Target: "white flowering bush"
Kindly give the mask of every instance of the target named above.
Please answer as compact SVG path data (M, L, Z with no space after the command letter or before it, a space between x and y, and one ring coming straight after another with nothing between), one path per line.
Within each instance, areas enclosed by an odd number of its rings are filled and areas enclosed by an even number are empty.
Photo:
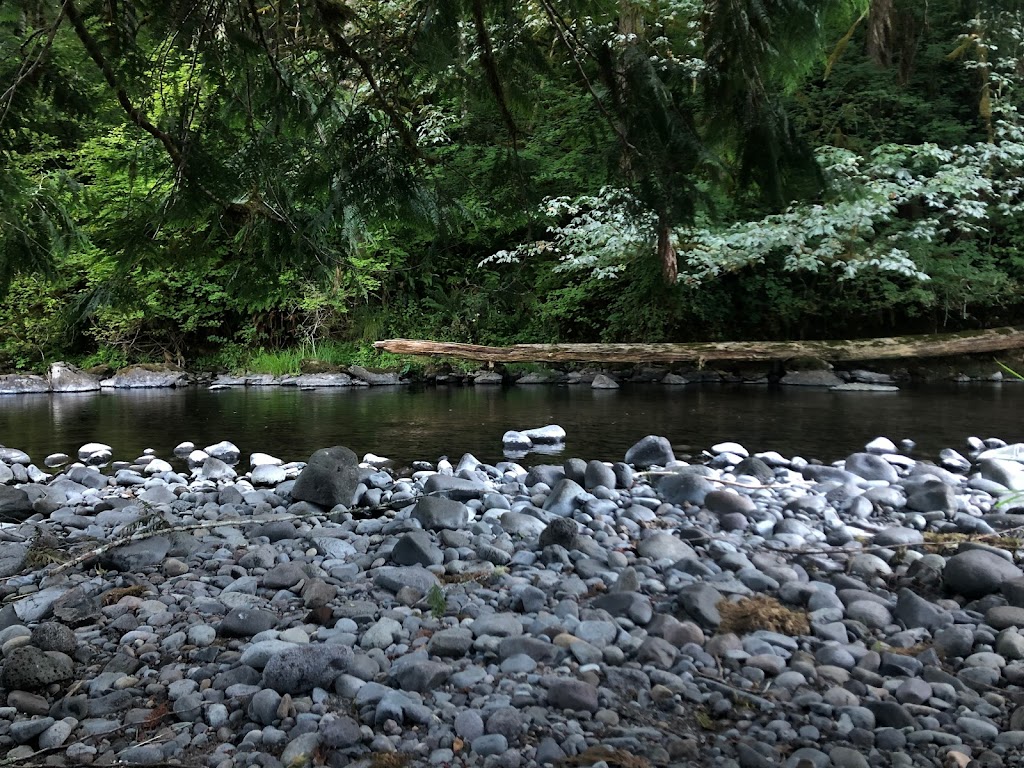
M1015 102L1020 94L1020 74L1024 69L1024 13L1007 11L972 21L950 57L966 58L965 65L978 72L983 84L979 110L989 129L989 141L947 148L932 144L879 146L866 156L831 146L821 148L816 155L828 185L821 202L795 203L781 212L758 219L719 224L700 214L690 225L675 226L670 237L678 257L680 280L696 283L779 257L785 271L831 271L838 280L852 280L866 271L895 274L914 280L929 280L922 257L964 237L983 236L993 220L1024 215L1024 128ZM548 237L493 254L481 264L514 262L531 255L556 254L560 271L584 271L598 277L616 277L635 258L655 258L657 215L643 207L628 189L603 189L598 196L547 199L540 213L549 224ZM680 66L660 37L652 40L664 66ZM694 3L678 3L680 14L694 19ZM985 32L998 34L999 46ZM701 68L691 62L684 66L695 71Z

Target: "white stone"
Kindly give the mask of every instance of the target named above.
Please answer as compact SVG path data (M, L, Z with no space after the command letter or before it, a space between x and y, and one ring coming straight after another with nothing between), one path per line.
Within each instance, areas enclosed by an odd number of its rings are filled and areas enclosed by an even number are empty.
M55 453L47 456L44 460L44 466L51 468L59 467L67 463L70 459L69 455L62 453Z
M1024 462L1024 443L1015 443L1004 447L994 448L982 451L978 456L978 460L996 459L1020 462Z
M894 454L898 452L897 446L888 437L877 437L866 444L865 449L867 452L875 454Z
M187 455L187 461L190 469L194 469L201 466L209 456L208 454L200 450L194 450Z
M741 457L748 457L750 452L741 444L734 442L723 442L712 446L711 451L716 454L728 453L735 454Z
M260 485L275 486L287 480L287 474L284 469L278 466L270 464L262 464L255 467L250 474L250 479L254 485Z
M557 425L548 425L543 427L524 430L520 433L529 439L534 443L547 443L547 444L564 442L566 437L566 433L564 429Z
M167 461L157 458L153 458L146 466L144 471L146 475L151 475L166 472L172 472L173 468Z
M284 463L282 460L268 454L256 452L250 455L249 461L251 466L255 467L263 465L269 465L280 466Z
M102 453L112 453L112 447L108 445L100 443L87 443L80 448L78 452L79 460L84 461L95 454Z

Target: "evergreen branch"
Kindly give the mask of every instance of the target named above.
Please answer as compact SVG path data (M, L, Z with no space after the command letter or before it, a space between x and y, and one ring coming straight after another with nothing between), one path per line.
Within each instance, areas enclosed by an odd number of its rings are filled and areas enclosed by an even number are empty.
M259 17L259 12L254 0L247 0L247 7L252 20L253 26L257 39L267 55L267 59L278 81L284 88L290 92L293 90L289 85L280 69L277 59L272 52L268 43L261 23Z
M0 124L3 123L9 112L15 94L19 86L29 78L41 64L46 54L51 47L58 31L64 20L70 0L65 0L48 32L45 40L33 62L25 68L28 61L27 57L22 63L22 70L16 77L13 83L0 96L0 104L3 104L3 111L0 115Z
M472 10L477 42L481 49L481 61L489 87L493 94L512 141L513 151L517 149L519 131L509 108L505 94L503 85L499 75L491 41L486 28L482 0L472 0Z
M550 0L541 0L541 3L559 38L574 62L587 90L595 102L597 107L617 136L624 149L639 155L639 151L632 145L620 124L607 109L587 76L582 63L577 55L576 50L566 37L556 13L551 5Z
M374 73L369 61L355 50L334 22L338 19L338 11L330 6L329 0L317 0L316 7L324 22L327 35L339 53L352 61L359 67L379 106L391 120L403 144L414 157L431 165L435 163L435 159L423 153L407 123L388 99Z
M82 16L73 0L65 0L65 12L86 52L97 66L121 107L133 124L159 141L169 156L178 174L187 178L187 164L185 154L175 139L152 122L144 112L133 104L125 89L119 82L116 74L97 43L88 30ZM214 203L226 210L242 213L257 213L267 218L281 222L282 218L278 213L259 203L254 204L236 203L223 199L192 176L191 180L200 191Z

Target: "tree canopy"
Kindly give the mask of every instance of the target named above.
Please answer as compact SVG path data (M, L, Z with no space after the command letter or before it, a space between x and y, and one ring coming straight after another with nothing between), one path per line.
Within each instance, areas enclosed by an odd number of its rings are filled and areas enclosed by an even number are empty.
M1004 320L1017 310L1021 164L1024 150L1017 110L1022 20L1017 4L939 0L923 6L904 0L386 0L372 3L197 0L191 3L101 0L0 0L0 274L7 289L0 325L12 331L0 355L12 367L30 367L59 353L116 361L149 357L226 359L247 349L396 334L483 341L671 339L806 334L829 301L846 302L844 333L946 325L958 312L962 326Z

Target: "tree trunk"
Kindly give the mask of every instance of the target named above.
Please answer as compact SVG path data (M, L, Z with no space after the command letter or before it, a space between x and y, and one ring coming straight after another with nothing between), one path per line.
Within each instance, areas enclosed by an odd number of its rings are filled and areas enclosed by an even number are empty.
M665 219L660 219L658 229L658 240L657 249L662 268L663 278L666 284L671 285L677 283L678 273L678 264L676 251L671 242L671 231Z
M469 344L400 339L375 342L374 347L396 354L439 356L491 362L538 362L665 363L687 361L702 363L709 361L774 361L800 357L812 357L839 362L846 361L936 357L993 352L1024 348L1024 328L1004 327L980 331L853 340L817 341L661 343L652 344L522 344L509 347L493 347Z

